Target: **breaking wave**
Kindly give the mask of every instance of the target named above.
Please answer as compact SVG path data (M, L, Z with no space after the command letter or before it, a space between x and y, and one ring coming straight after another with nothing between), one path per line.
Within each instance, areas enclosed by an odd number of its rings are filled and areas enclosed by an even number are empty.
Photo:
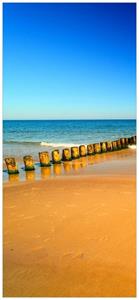
M136 149L136 145L128 145L129 150L130 149L134 149L132 150Z
M38 141L4 141L4 144L14 144L25 145L29 145L27 146L32 145L42 146L51 147L69 147L78 146L81 144L67 143L51 143L43 141L42 142Z
M71 147L78 146L78 147L82 144L68 143L60 143L54 142L56 143L50 143L45 141L39 142L41 141L4 141L4 144L12 144L27 145L25 146L29 145L27 146L32 145L41 146L50 147L55 148L53 147L58 147L62 148L63 147L68 147L66 148ZM128 148L133 150L136 149L136 145L128 145ZM84 145L86 146L85 143Z
M79 144L64 143L55 143L41 142L40 144L41 146L56 147L68 147L79 146Z

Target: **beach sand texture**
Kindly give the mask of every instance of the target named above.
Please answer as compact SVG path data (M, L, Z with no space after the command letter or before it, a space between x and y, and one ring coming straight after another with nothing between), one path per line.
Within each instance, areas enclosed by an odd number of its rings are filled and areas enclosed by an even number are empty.
M4 185L4 202L3 206L4 224L4 296L27 297L47 297L51 296L56 297L89 297L132 297L136 295L136 191L135 165L136 161L135 151L130 150L126 150L121 159L119 151L119 158L101 163L97 164L94 169L87 169L82 175L72 176L58 177L47 180L21 182L13 184L8 183Z

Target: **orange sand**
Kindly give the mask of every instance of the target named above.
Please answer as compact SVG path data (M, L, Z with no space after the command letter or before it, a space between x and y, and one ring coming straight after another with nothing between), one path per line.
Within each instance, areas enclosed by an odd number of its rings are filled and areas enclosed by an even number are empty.
M93 174L93 168L85 172L80 176L58 177L47 180L17 183L13 184L9 183L4 185L4 296L27 297L67 296L84 297L93 296L100 297L120 297L135 296L136 292L135 286L136 282L135 249L136 220L135 216L136 212L135 163L135 156L132 151L132 155L128 154L124 158L113 161L105 162L105 169L102 162L98 166Z

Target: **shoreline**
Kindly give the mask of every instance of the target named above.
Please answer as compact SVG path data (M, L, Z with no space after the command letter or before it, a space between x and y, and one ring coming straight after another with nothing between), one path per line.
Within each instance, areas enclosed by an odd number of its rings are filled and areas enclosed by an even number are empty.
M135 297L136 293L136 173L136 151L126 150L121 154L112 159L99 159L95 164L82 168L83 172L76 175L61 176L50 177L49 180L32 180L4 184L4 203L3 207L4 219L4 297L51 297Z
M119 164L120 161L124 161L128 158L127 162L128 166L124 165L124 169L116 169L117 174L119 174L119 171L124 173L125 167L127 170L131 163L131 158L134 157L134 162L135 164L136 151L135 149L127 149L123 149L119 151L108 152L100 154L97 154L93 156L88 156L77 159L70 162L63 162L60 164L52 164L51 167L40 167L39 162L35 162L35 171L29 171L25 172L23 169L23 164L19 164L20 170L19 174L8 175L7 170L3 172L3 181L4 185L13 184L24 182L33 181L53 179L60 177L60 178L64 178L75 176L80 176L95 175L99 175L104 174L102 175L113 173L113 166L115 169L115 164Z

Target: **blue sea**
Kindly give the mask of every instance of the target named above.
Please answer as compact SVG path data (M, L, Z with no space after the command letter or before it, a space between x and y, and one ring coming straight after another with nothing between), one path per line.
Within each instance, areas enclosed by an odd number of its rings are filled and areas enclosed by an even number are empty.
M8 120L4 120L3 123L3 157L10 156L20 157L28 154L33 155L35 159L38 158L38 152L43 151L50 151L56 148L61 149L65 147L69 147L75 145L88 144L102 141L113 140L117 139L121 137L128 137L136 134L136 120L24 120L13 120L15 121Z

